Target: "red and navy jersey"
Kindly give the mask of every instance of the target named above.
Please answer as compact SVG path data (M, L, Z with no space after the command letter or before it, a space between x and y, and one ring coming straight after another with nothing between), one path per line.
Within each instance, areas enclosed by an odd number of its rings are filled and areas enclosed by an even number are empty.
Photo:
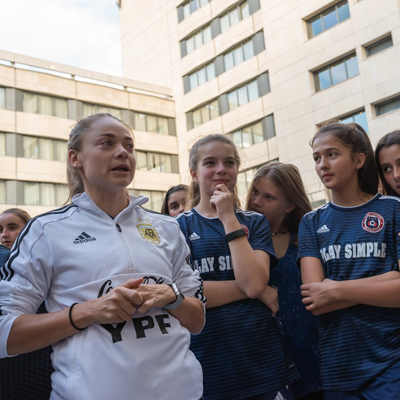
M315 257L321 261L326 278L338 281L357 279L378 275L394 270L398 270L398 261L400 257L400 244L398 234L400 230L400 203L399 198L378 195L363 205L355 207L340 207L331 202L317 210L309 213L303 217L299 230L299 249L298 258L307 257ZM321 371L324 389L344 391L355 390L400 359L400 313L398 309L368 306L360 304L355 306L325 314L320 317L320 345Z
M294 381L297 376L297 370L289 359L282 344L281 338L268 308L257 299L246 299L206 310L206 324L200 335L192 335L191 349L202 364L204 379L204 399L239 399L251 397L280 388ZM235 280L234 271L228 244L225 238L225 230L219 218L206 218L193 209L180 215L177 219L191 250L191 262L200 273L203 280L220 281ZM272 264L276 262L268 221L263 215L252 212L237 210L236 217L245 230L248 241L254 250L261 250L269 253Z

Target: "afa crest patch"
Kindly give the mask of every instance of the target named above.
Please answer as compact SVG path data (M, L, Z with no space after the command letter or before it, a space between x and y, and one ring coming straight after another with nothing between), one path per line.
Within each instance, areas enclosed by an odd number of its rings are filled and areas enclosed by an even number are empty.
M362 222L362 228L366 231L372 233L376 233L380 232L383 228L385 223L383 217L377 213L373 212L368 212L365 216Z
M155 227L151 224L149 220L146 220L146 222L140 223L136 225L137 228L140 233L142 238L145 240L150 242L154 244L159 244L160 242L160 238L158 233Z

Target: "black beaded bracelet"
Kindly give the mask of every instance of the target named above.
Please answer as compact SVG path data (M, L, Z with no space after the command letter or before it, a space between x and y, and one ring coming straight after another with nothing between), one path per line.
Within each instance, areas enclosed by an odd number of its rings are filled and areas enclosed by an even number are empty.
M74 306L78 304L79 303L74 303L70 306L69 311L69 320L74 329L79 330L77 331L82 331L86 329L86 327L84 328L78 328L74 323L72 319L72 310Z
M228 243L231 241L246 235L246 232L244 228L239 228L241 229L236 230L225 235L225 238Z

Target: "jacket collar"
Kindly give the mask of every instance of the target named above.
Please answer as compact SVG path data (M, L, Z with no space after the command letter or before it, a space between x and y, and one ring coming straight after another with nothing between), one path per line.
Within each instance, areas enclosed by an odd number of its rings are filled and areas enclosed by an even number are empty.
M110 216L96 205L86 192L73 196L72 201L74 204L88 212L99 216L104 218L106 216L109 221ZM131 214L135 208L140 206L148 202L148 198L140 195L136 197L134 196L129 196L129 203L126 208L121 211L114 219L114 221L118 220L121 215Z

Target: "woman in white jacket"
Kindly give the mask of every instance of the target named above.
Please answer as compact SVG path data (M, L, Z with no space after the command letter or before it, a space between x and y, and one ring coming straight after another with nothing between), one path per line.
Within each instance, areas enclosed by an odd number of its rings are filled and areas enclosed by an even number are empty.
M166 399L199 400L202 395L202 374L200 365L189 350L190 334L200 332L204 323L204 301L201 279L187 262L189 250L177 223L173 218L145 210L140 206L148 200L142 197L128 197L126 189L133 179L136 165L132 132L126 124L109 114L96 114L80 121L71 131L68 146L68 179L72 204L32 219L20 234L7 262L1 271L0 292L0 358L32 351L53 344L52 399ZM43 300L49 314L34 314Z

